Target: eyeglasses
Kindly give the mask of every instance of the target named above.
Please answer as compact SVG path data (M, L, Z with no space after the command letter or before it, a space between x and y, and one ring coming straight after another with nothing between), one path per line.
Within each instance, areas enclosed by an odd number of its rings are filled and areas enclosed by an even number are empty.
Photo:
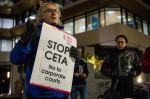
M42 12L47 12L52 13L53 12L58 13L58 10L56 9L48 9Z
M117 44L124 44L126 42L121 41L117 41Z

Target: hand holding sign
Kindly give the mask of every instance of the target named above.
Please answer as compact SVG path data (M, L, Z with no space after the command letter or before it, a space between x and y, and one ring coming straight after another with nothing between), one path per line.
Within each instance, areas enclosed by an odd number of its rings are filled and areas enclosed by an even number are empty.
M78 49L73 46L71 46L70 52L70 56L75 58L77 63L78 61L79 63L80 57L81 56L79 51L78 50Z
M31 21L30 23L30 19L28 19L25 32L23 34L21 37L21 40L18 42L24 45L28 45L30 41L36 37L37 35L38 37L38 30L34 25Z

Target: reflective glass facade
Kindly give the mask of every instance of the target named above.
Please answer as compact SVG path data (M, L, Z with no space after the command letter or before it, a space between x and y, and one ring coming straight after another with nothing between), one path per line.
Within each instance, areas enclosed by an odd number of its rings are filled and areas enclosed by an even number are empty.
M75 20L71 23L73 23L72 27L69 26L68 28L66 25L68 20L64 21L63 21L65 28L66 32L67 30L68 32L70 27L73 31L72 35L73 34L76 34L91 30L101 27L103 27L113 24L117 23L121 23L129 27L133 28L146 35L150 35L149 27L150 27L148 23L149 22L143 19L138 16L135 15L135 14L128 11L127 10L115 5L116 6L112 5L109 5L111 6L107 6L107 7L94 10L95 11L88 12L80 16L78 16L71 19ZM85 16L81 18L77 18L80 17L83 16Z
M76 17L75 20L75 34L76 34L80 33L85 32L85 27L86 29L85 22L85 16L78 16L80 17Z

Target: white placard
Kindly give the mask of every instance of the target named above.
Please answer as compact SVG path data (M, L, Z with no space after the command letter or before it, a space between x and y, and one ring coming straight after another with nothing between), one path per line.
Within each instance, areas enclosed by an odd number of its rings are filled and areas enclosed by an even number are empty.
M74 69L75 59L69 56L70 48L72 46L77 46L76 43L76 38L69 34L63 31L56 28L45 23L43 23L41 35L40 39L36 56L33 70L30 82L31 85L33 85L41 87L58 91L70 94L71 90L73 74Z

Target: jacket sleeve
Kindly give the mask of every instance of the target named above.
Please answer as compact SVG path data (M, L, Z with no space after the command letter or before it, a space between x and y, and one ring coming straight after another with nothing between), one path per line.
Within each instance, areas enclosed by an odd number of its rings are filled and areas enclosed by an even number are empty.
M148 48L146 48L143 59L142 64L142 71L145 73L150 73L150 47Z
M79 67L78 65L75 69L74 67L74 73L79 73ZM79 64L74 64L77 65Z
M31 45L30 43L28 46L26 46L22 45L18 42L12 50L10 54L10 61L14 64L19 65L23 64L26 60L31 50L30 44Z
M141 62L136 52L134 52L134 59L133 68L131 70L133 78L134 77L139 76L140 75L142 71L141 66Z
M112 74L110 70L110 56L108 55L106 56L101 68L101 73L106 76L108 77L112 77Z

